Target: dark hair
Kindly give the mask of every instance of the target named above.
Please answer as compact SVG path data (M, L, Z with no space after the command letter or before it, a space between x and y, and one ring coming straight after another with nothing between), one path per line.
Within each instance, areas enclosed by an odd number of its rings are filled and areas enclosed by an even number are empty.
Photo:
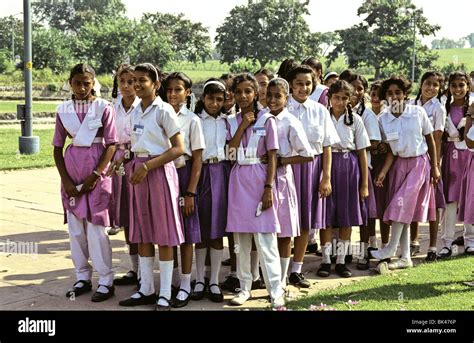
M69 79L68 79L70 84L74 76L81 74L85 74L87 73L92 75L93 80L94 80L96 76L95 71L91 66L85 63L81 63L77 64L71 69ZM93 89L92 88L91 93L94 97L95 93L95 90ZM73 101L75 99L75 95L73 93L72 97Z
M446 114L449 115L451 109L451 105L452 95L450 90L450 86L452 82L458 79L465 79L466 83L470 86L470 81L469 77L466 72L461 71L457 71L450 74L449 76L447 88L447 98L445 107L446 109ZM469 108L470 98L470 90L468 89L464 98L463 111L463 117L466 117ZM462 141L464 138L464 133L465 127L459 129L459 136Z
M406 95L407 98L412 85L411 82L402 76L393 74L390 78L389 78L383 81L379 90L379 98L382 102L382 100L386 100L386 93L389 87L394 84L398 86Z
M344 80L351 84L355 81L360 81L364 88L365 92L368 88L368 83L366 79L361 75L356 73L349 69L347 69L342 72L339 77L340 80ZM366 108L365 103L365 98L364 95L360 101L360 105L357 111L358 115L362 116Z
M259 74L263 74L264 75L270 80L274 78L274 74L268 69L264 68L262 68L258 70L254 73L254 77L255 76Z
M353 92L354 92L353 86L351 84L344 80L338 80L329 87L328 94L328 98L330 99L334 93L344 92L348 95L349 99L351 97ZM354 122L353 113L352 108L349 101L347 108L347 114L349 114L345 117L344 122L347 126L351 126ZM331 114L332 112L332 108L330 108Z
M274 78L272 79L271 79L268 85L268 88L273 87L281 87L284 89L285 93L285 95L288 95L290 91L288 82L282 78Z
M287 80L288 82L288 78L287 78L289 71L299 65L297 63L293 58L287 58L281 63L277 73L279 77L281 77Z
M259 112L258 107L258 96L259 86L257 81L253 75L249 73L243 73L235 76L233 80L232 87L232 92L235 93L235 91L238 85L239 84L243 82L248 81L250 82L255 93L253 108L254 113L258 113Z
M323 74L322 76L323 70L323 66L321 62L317 59L314 57L306 57L301 63L302 65L306 65L310 67L316 71L316 72L320 72L320 78L321 84L323 81Z
M304 74L310 74L311 76L312 81L313 85L311 93L313 92L316 87L316 76L314 70L310 67L306 65L299 65L290 70L291 71L287 74L287 78L285 78L291 86L293 80L296 79L297 75L301 73Z
M205 96L206 95L210 94L221 93L221 91L224 95L224 102L226 99L226 88L222 88L220 85L213 83L204 87L201 97L196 104L195 108L195 112L196 114L200 114L205 109L205 105L203 100L202 100ZM208 82L212 81L216 81L221 82L223 81L216 78L211 78L207 80L206 80L204 84L205 86ZM223 106L221 109L221 113L225 113ZM222 84L225 86L225 83Z
M114 76L112 94L112 98L116 99L118 95L118 80L122 74L123 74L128 72L133 74L134 69L131 65L127 64L122 64L117 68L116 72Z
M371 85L369 90L369 92L376 91L378 96L378 92L381 87L382 83L382 80L375 80Z
M181 72L173 72L166 76L166 77L163 82L163 87L164 91L163 100L167 102L168 102L167 98L166 89L170 80L179 80L183 82L186 90L191 89L192 89L192 80L185 74ZM189 110L191 106L191 93L187 96L187 101L186 106Z
M164 76L162 72L160 71L159 67L150 63L142 63L140 64L139 64L134 67L134 71L138 71L146 73L149 76L153 83L157 81L161 82ZM162 85L160 85L160 88L156 90L156 95L160 95L160 97L162 97L164 89Z
M423 83L429 78L432 77L437 77L438 81L440 85L437 97L439 99L441 98L443 91L442 87L444 83L444 75L443 77L443 81L440 80L440 75L442 75L441 73L434 71L426 71L422 76L419 86L419 90L416 97L415 101L415 105L417 103L421 96Z

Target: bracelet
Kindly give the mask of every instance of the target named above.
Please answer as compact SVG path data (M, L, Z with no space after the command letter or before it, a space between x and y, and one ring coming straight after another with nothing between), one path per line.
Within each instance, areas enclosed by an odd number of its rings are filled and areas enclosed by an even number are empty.
M270 184L265 184L264 188L270 188L271 190L272 186L271 184Z
M99 177L101 177L101 175L98 171L94 170L93 169L93 174L94 174Z
M184 197L196 197L196 193L190 192L191 191L187 191L184 193Z
M142 164L143 167L146 172L150 171L149 170L148 166L147 166L146 162Z

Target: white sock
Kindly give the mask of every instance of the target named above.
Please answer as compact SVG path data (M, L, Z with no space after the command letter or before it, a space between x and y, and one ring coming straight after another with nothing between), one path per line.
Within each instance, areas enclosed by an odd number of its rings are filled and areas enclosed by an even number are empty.
M159 260L160 276L160 289L159 296L165 298L169 300L171 299L171 284L172 280L173 264L174 264L173 260L169 261L163 261ZM166 306L169 305L167 302L162 299L158 300L158 305Z
M303 262L295 262L293 259L292 264L291 273L301 273Z
M255 281L259 279L260 278L259 269L259 261L258 252L256 251L251 251L251 265L252 281Z
M377 248L377 237L375 236L370 236L369 239L369 247L373 248Z
M197 283L201 281L204 285L205 281L205 262L206 258L207 248L199 249L195 248L196 264L196 284L194 290L194 291L199 292L203 291L204 287L200 284Z
M149 257L145 257L139 256L139 262L141 274L140 288L140 292L146 296L150 295L155 293L154 280L154 276L153 272L154 268L154 262L155 256Z
M191 292L191 273L187 274L182 274L181 277L180 290L182 289L188 292L188 294L184 293L186 292L179 291L176 297L179 300L184 300L188 297L190 292Z
M437 252L437 247L429 247L428 250L429 251Z
M97 290L97 292L101 293L105 293L105 294L109 293L109 289L106 287L102 285L100 285Z
M180 272L179 267L175 267L174 269L173 267L172 281L172 285L175 287L180 287L180 283L182 282Z
M138 271L139 263L139 259L138 254L134 254L132 255L128 255L130 256L131 264L131 270L135 272L136 274Z
M322 263L325 264L331 264L331 260L330 257L331 257L332 245L331 243L326 243L322 249Z
M405 224L398 222L393 221L392 223L389 243L385 247L380 250L372 251L372 256L377 259L383 259L391 257L395 254L403 232Z
M410 249L410 226L409 224L405 224L403 228L402 234L400 238L400 240L401 258L407 260L411 260Z
M285 288L286 286L286 282L288 271L290 261L290 257L286 258L284 258L280 257L280 262L282 274L282 278L281 279L282 283L282 287Z
M337 245L337 253L336 264L345 264L345 257L347 254L349 248L350 242L349 240L342 240L340 239Z
M211 269L210 285L214 284L219 285L219 276L223 254L223 249L218 250L211 247L210 249ZM212 293L212 289L216 287L211 287L210 290Z

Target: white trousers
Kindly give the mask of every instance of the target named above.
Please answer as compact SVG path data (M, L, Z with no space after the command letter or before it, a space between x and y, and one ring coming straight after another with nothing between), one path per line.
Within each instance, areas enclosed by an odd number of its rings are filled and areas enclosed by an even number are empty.
M67 216L70 242L71 254L76 273L77 280L91 280L92 272L92 268L88 261L90 256L94 269L99 273L99 285L112 286L114 275L112 269L112 251L110 242L108 236L105 232L105 227L88 222L84 219L78 219L72 212L67 211Z
M251 262L251 258L252 238L254 238L261 265L265 283L270 296L274 299L282 296L284 292L281 282L281 271L280 258L278 249L277 236L275 233L234 233L234 247L237 259L237 277L239 278L240 284L242 290L250 291L252 283Z

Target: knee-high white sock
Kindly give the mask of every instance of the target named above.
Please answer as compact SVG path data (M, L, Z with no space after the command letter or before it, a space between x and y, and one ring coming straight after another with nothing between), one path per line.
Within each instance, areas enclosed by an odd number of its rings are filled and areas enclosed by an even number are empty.
M207 248L199 249L195 248L196 264L196 285L194 290L197 292L203 291L204 287L200 284L197 283L200 282L205 283L205 262L206 258Z
M400 239L401 259L411 260L410 251L410 225L406 224L405 223Z
M134 254L132 255L128 255L130 256L131 266L131 270L135 272L136 273L138 272L139 260L138 254Z
M440 220L441 231L442 235L441 238L444 246L450 248L452 243L454 239L457 211L457 202L450 202L452 203L447 203L442 216Z
M325 264L331 264L331 259L330 259L332 248L332 244L328 242L322 248L322 263Z
M286 287L286 282L288 271L290 261L290 257L286 258L284 258L280 257L280 262L282 274L281 282L282 280L282 286L283 288Z
M154 280L154 276L153 272L154 268L154 257L145 257L139 256L139 262L141 275L140 288L140 292L146 296L150 295L155 293Z
M297 274L301 273L303 262L295 262L293 259L292 264L291 273L299 273Z
M464 235L463 233L464 239L464 243L465 249L470 248L474 248L474 224L470 224L464 223Z
M348 240L342 240L340 239L337 245L337 253L336 264L345 264L345 256L346 256L349 249L350 241Z
M176 287L180 287L180 283L182 282L180 270L179 266L173 268L172 279L172 286Z
M180 289L184 290L189 293L191 292L191 273L187 274L182 274L181 277ZM177 299L181 300L185 300L188 296L189 295L184 292L179 291L176 297Z
M160 276L160 287L159 296L165 298L169 300L171 299L171 286L173 266L173 261L163 261L159 260ZM161 298L158 302L158 306L159 305L167 306L169 304Z
M219 285L219 276L221 265L222 258L223 254L223 249L218 250L211 247L210 249L211 269L210 285L215 284ZM212 288L211 291L212 293Z
M259 271L259 261L258 252L256 251L251 251L251 269L252 277L253 281L254 281L258 280L260 276Z
M380 250L374 251L371 253L373 257L380 260L381 259L392 257L396 252L405 224L398 222L393 221L392 224L390 238L389 242L386 247Z

